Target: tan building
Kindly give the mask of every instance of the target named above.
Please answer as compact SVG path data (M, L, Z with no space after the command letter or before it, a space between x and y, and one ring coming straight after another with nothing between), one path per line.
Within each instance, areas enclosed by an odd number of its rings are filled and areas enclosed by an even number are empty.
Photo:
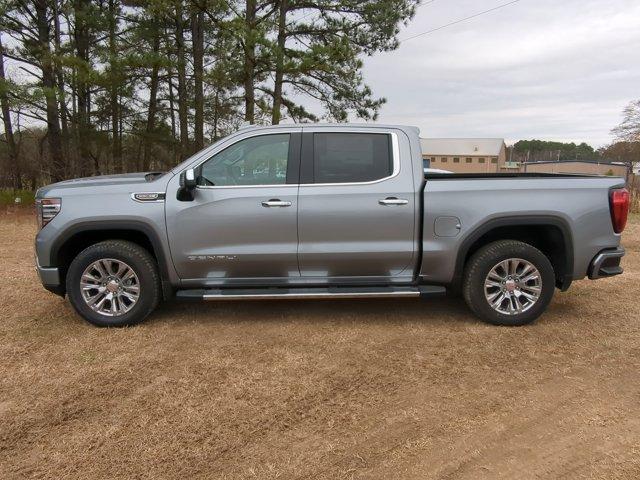
M499 138L421 138L421 145L424 163L424 167L447 170L456 173L506 173L510 172L551 173L606 175L627 177L627 166L619 162L578 161L549 161L525 163L516 162L508 163L506 156L506 146L504 140Z
M522 164L522 171L532 173L553 173L576 174L601 175L608 175L626 178L628 171L627 167L624 163L614 162L582 161L551 161L545 162L532 162Z
M518 171L519 165L509 165L506 160L506 146L503 138L421 138L421 145L425 167L448 170L457 173L492 173L504 171Z

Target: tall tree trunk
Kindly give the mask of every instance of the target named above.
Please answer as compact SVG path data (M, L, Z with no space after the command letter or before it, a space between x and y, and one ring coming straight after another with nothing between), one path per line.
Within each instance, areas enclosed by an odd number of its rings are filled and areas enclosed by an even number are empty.
M279 124L281 117L281 109L283 88L284 68L284 63L286 39L286 20L288 9L288 0L280 0L279 10L278 25L277 47L276 56L275 74L273 100L272 117L272 124Z
M71 67L71 78L70 82L71 98L71 114L72 124L75 124L77 130L77 68L75 65Z
M51 30L49 20L49 0L34 0L38 33L38 55L42 72L42 86L46 102L47 134L51 158L51 180L55 182L62 180L67 176L67 170L62 148L58 106L56 92L55 70L52 59L52 54L50 46L51 39Z
M177 132L175 116L174 88L173 83L174 72L171 63L168 64L166 77L168 89L168 97L170 120L172 139L172 145L174 160L176 159L175 145L177 138ZM167 44L167 50L164 56L170 59L173 53L173 49ZM169 38L170 34L168 28L165 28L164 34L165 38Z
M179 160L179 154L176 150L177 140L177 132L175 116L175 98L173 82L172 77L172 70L169 70L168 75L168 79L169 93L168 97L169 103L170 116L172 136L172 145L174 161Z
M254 83L255 65L256 61L255 54L256 44L255 40L256 18L256 0L246 0L245 21L244 52L244 66L243 70L244 82L245 116L245 120L251 124L255 124L255 92Z
M141 164L141 154L143 147L143 142L139 138L136 147L136 153L134 165L135 165L136 171L140 172L141 171L145 171L141 169L142 165Z
M213 123L213 141L216 141L218 138L218 130L219 108L219 88L216 87L216 91L214 99Z
M109 0L109 46L111 70L112 77L110 80L110 103L112 134L113 139L112 150L112 160L114 172L119 173L123 172L122 153L122 148L120 122L119 87L120 82L119 65L116 36L117 32L118 0Z
M83 176L91 173L89 132L90 128L89 105L89 89L87 77L87 72L89 65L89 56L90 34L87 19L89 4L89 0L74 0L73 4L75 21L75 28L73 33L76 55L84 65L76 69L75 82L75 95L77 103L75 124L76 136L76 140L79 151L79 174ZM95 174L98 170L94 169Z
M142 171L149 171L151 162L152 136L155 129L155 125L157 109L157 98L159 79L159 63L157 57L159 55L160 43L160 39L159 30L154 25L152 45L154 56L153 64L151 73L150 84L149 103L147 119L146 132L144 143L143 159L142 166Z
M175 19L176 37L177 70L178 78L178 111L180 135L180 159L182 160L186 158L189 151L188 122L188 113L186 75L186 65L185 50L183 9L182 0L179 0L176 7L176 15Z
M54 44L55 54L58 59L55 65L59 97L59 104L61 125L63 153L67 159L67 162L71 164L70 148L69 143L68 112L65 91L65 86L64 73L63 69L59 63L59 58L61 55L61 43L60 16L58 8L58 0L52 2L53 7L54 35Z
M193 12L191 20L192 30L193 55L194 75L194 101L195 103L194 108L195 112L194 117L194 141L195 139L194 149L199 152L204 146L204 94L203 77L204 69L203 65L204 61L204 12L199 9Z
M9 160L13 173L13 182L14 188L19 189L21 188L21 172L19 163L17 147L15 142L12 123L10 114L9 101L6 91L4 89L0 91L0 106L2 114L8 151ZM0 35L0 81L4 83L6 79L4 67L4 51Z

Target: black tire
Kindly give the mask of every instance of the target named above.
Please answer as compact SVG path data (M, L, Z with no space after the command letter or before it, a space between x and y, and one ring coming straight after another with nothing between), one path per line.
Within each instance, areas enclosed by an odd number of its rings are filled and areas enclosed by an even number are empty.
M76 312L91 324L101 327L119 327L137 324L146 318L156 307L159 303L161 298L161 283L156 262L149 252L135 243L121 240L106 240L90 246L79 253L71 263L66 276L66 288L69 300ZM114 259L126 263L135 273L139 281L139 291L137 300L127 312L117 316L110 316L101 314L88 306L83 297L80 284L83 273L88 266L101 259Z
M519 326L531 323L543 313L552 299L555 287L555 276L552 264L546 256L538 249L524 242L512 240L502 240L494 242L482 247L470 258L465 266L462 289L463 296L468 306L479 318L488 323L503 326ZM508 314L503 314L492 307L485 295L485 280L492 269L500 262L509 259L523 259L532 265L539 271L541 280L541 290L537 299L528 309L520 313ZM502 305L510 306L507 298Z

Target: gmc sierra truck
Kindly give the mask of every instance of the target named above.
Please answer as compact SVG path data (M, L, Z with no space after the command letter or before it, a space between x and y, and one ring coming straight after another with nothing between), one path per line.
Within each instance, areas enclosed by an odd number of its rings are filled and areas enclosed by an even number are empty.
M78 314L96 326L123 326L143 321L164 298L220 300L380 297L430 297L458 291L478 318L496 325L523 325L536 319L547 307L556 288L565 291L575 279L608 277L622 273L620 262L625 250L619 245L628 213L629 197L622 178L569 175L424 173L418 128L376 125L304 125L244 128L197 153L168 172L101 176L65 181L41 188L35 197L39 229L35 243L37 271L45 288L68 298Z

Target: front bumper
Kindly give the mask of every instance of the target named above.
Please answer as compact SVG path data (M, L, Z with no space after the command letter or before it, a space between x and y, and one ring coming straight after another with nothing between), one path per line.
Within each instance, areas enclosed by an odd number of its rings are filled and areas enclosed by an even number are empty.
M35 259L37 273L44 288L51 292L61 296L65 296L65 286L62 284L61 279L60 269L56 267L43 267L39 265L37 255Z
M625 250L621 247L603 250L596 255L589 265L588 276L591 279L595 279L604 278L621 274L624 271L620 265L621 258L625 255Z

